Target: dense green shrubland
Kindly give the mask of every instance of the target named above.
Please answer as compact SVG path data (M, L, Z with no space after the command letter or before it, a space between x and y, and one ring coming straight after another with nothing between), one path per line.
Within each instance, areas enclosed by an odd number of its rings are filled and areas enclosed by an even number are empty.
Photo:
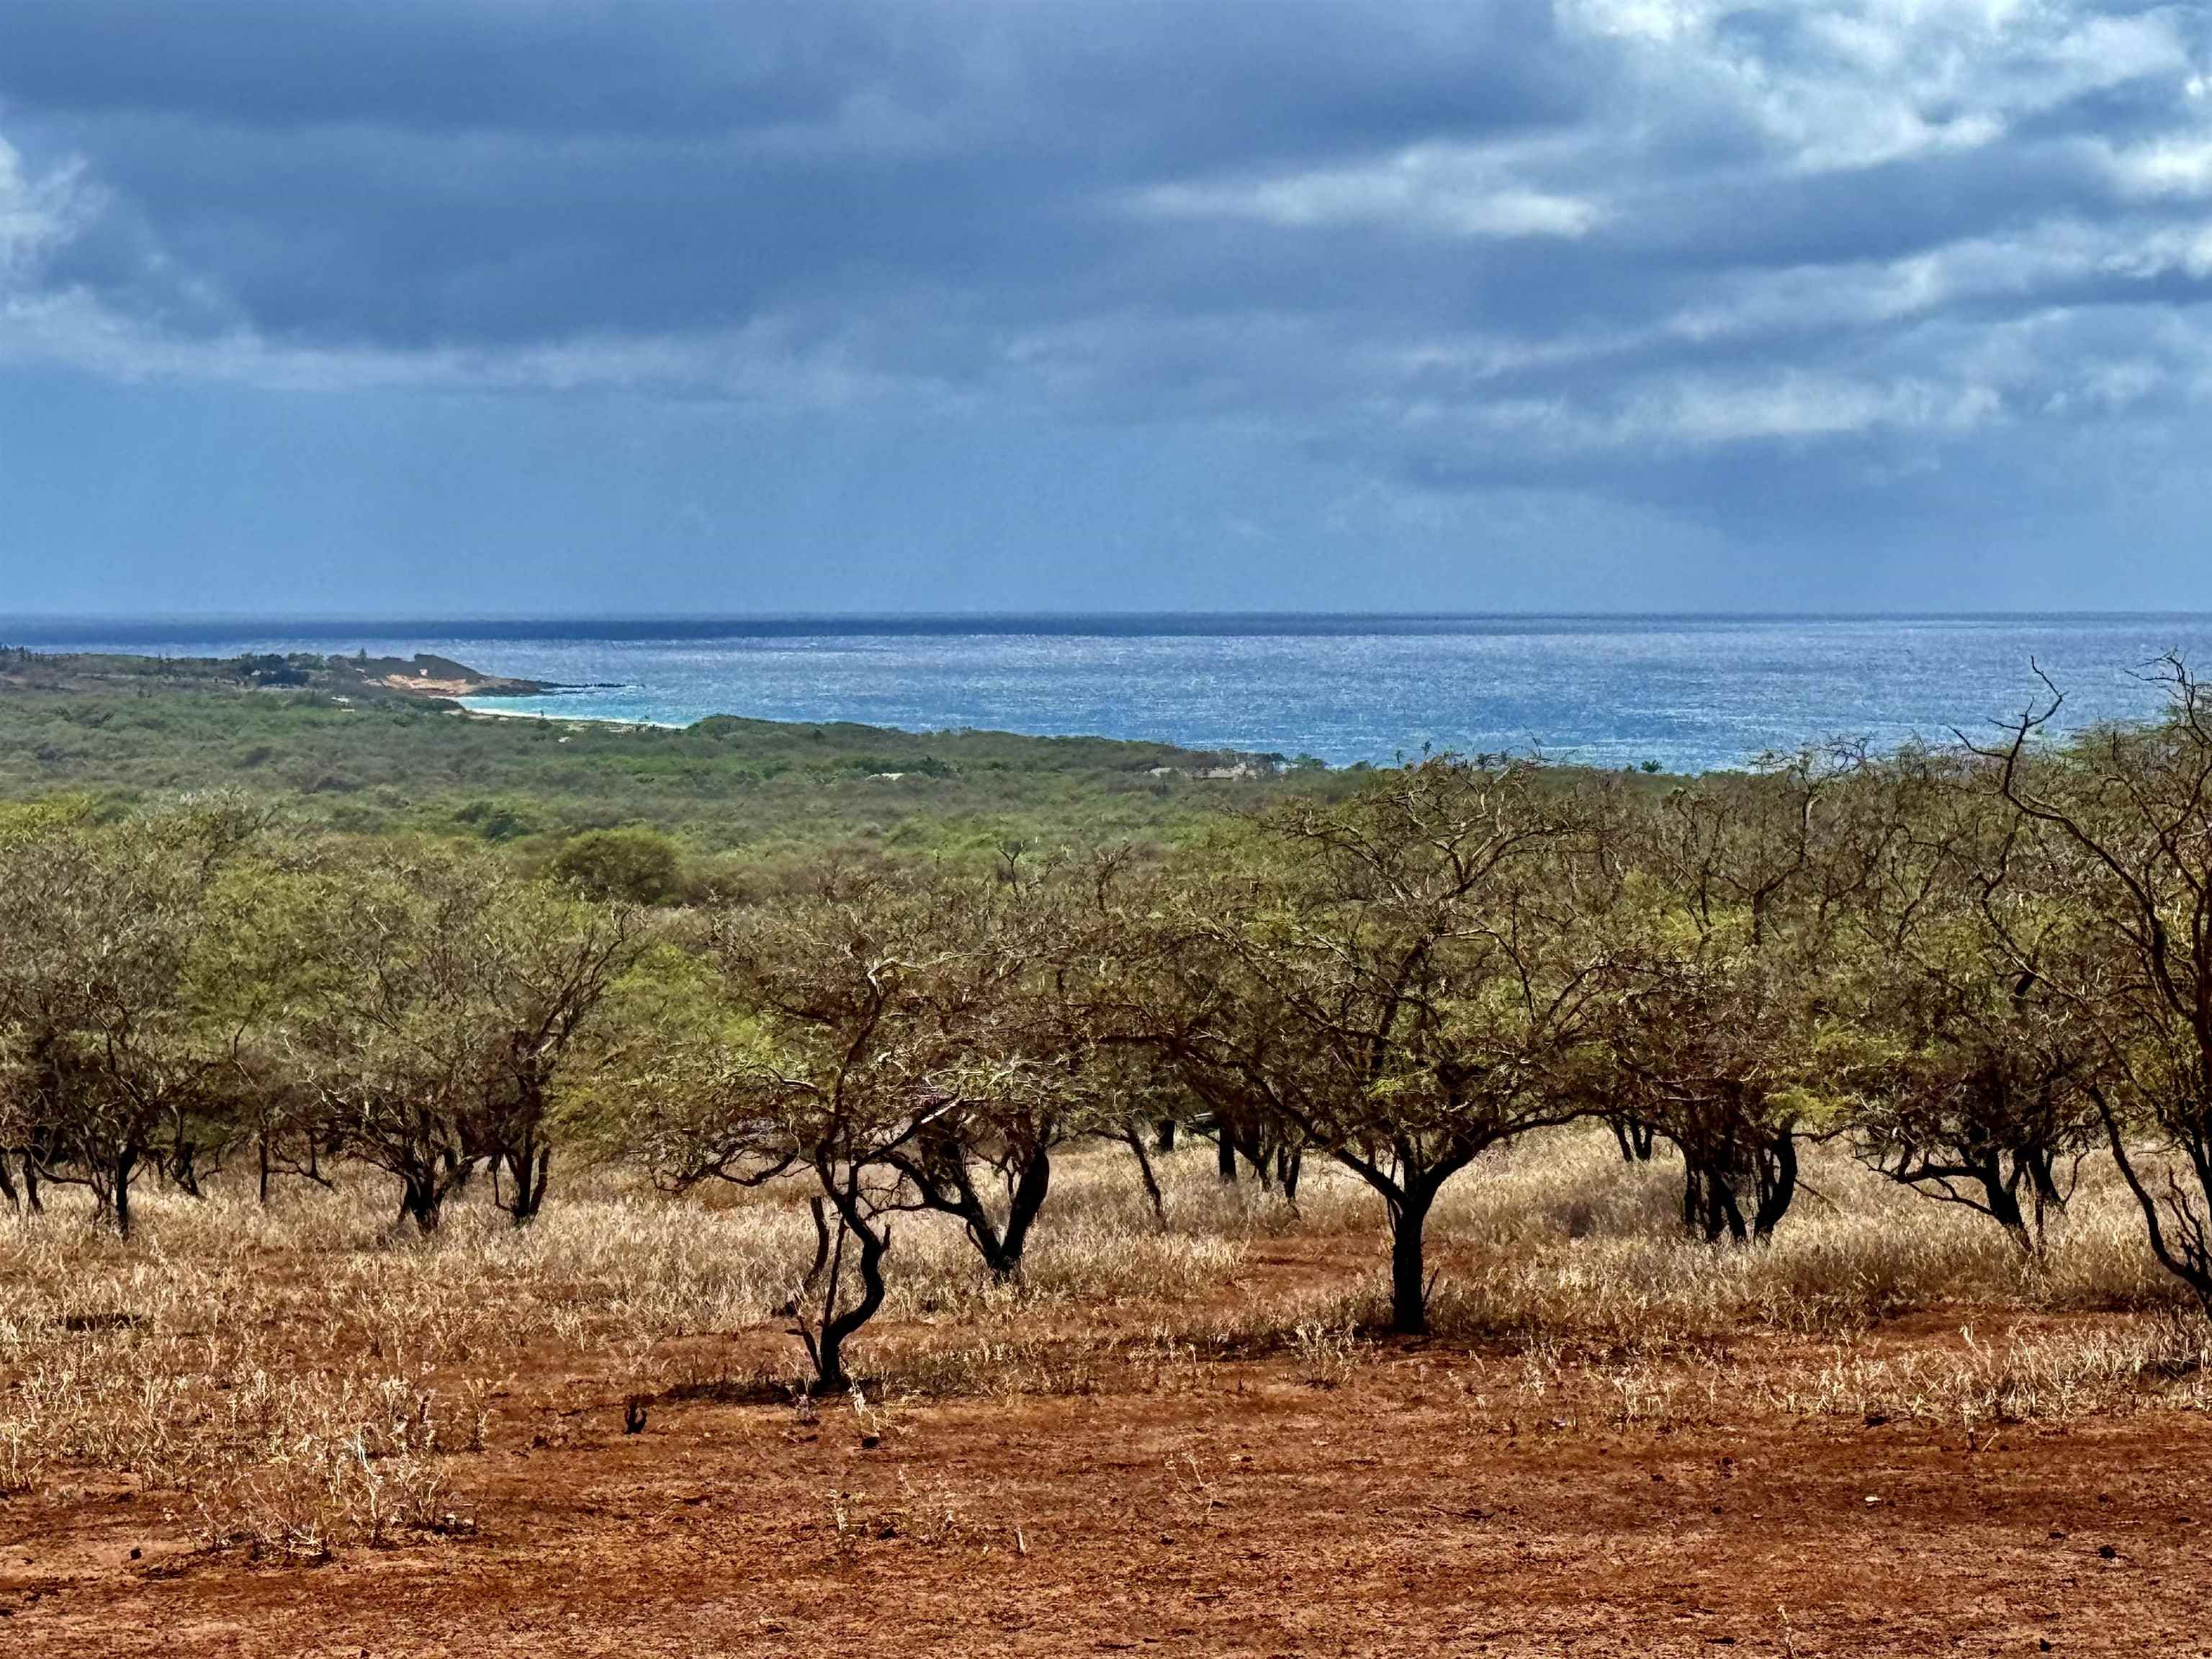
M270 685L216 672L226 665L112 659L64 673L36 656L12 672L13 653L0 653L0 797L78 792L128 805L179 792L226 788L283 803L293 815L344 833L408 832L477 839L544 860L578 832L642 824L671 835L711 881L717 855L742 848L750 860L849 842L907 854L987 857L1001 842L1175 838L1223 801L1249 800L1282 786L1271 778L1195 778L1225 758L1157 744L963 731L918 734L848 724L797 725L716 716L683 730L587 721L473 716L440 699L393 695L367 684ZM1329 789L1328 776L1300 773L1299 787Z

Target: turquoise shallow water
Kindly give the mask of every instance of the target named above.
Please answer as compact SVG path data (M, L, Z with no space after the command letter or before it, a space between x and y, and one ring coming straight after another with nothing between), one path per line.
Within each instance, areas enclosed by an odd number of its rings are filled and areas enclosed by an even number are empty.
M1559 760L1696 769L1736 765L1760 750L1849 732L1889 745L1915 735L1937 738L2017 710L2036 690L2032 659L2067 690L2074 722L2148 714L2159 697L2138 676L2161 652L2178 651L2212 670L2212 615L1858 618L1639 617L1161 617L775 619L721 622L0 622L0 641L54 647L227 655L245 649L440 653L485 670L588 688L483 706L556 714L683 724L719 712L787 720L853 720L921 730L964 726L1162 739L1200 747L1314 754L1336 764L1438 750L1538 749Z

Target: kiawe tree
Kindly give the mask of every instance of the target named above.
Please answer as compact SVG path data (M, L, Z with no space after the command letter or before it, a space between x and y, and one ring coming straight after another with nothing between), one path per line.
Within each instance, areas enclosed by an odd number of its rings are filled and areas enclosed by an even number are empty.
M465 882L441 881L427 891L407 863L379 860L365 868L330 871L311 896L325 976L320 994L290 1011L290 1056L313 1084L322 1114L349 1152L401 1182L400 1215L426 1233L439 1226L446 1201L473 1173L465 1122L475 1096L465 972L456 945L466 929L474 899Z
M1829 1053L1832 1071L1852 1099L1851 1133L1862 1161L1897 1182L1991 1218L2029 1255L2040 1251L2049 1217L2064 1210L2083 1156L2103 1135L2087 1084L2094 1043L2078 1006L2057 988L2073 972L2076 933L2033 887L2047 827L1991 807L1988 765L1963 756L1913 751L1888 763L1879 780L1877 809L1886 827L1844 956L1853 964L1849 1039Z
M493 857L416 853L334 866L301 895L321 961L316 986L289 1011L289 1054L312 1081L330 1131L351 1152L401 1181L401 1213L426 1232L438 1226L446 1201L485 1165L494 1169L502 1205L519 1224L532 1219L543 1202L552 1157L548 1121L556 1086L582 1033L639 946L634 912L587 902L522 878Z
M648 906L670 904L678 899L683 889L682 852L668 836L646 827L632 827L586 830L567 842L550 860L546 873L592 900Z
M1365 1182L1382 1198L1389 1224L1391 1321L1400 1333L1424 1332L1432 1285L1425 1267L1426 1223L1443 1188L1488 1149L1535 1127L1565 1121L1587 1109L1588 1051L1601 1016L1607 962L1596 923L1614 888L1594 848L1586 802L1528 766L1492 769L1439 757L1338 804L1288 803L1261 816L1243 866L1183 890L1158 914L1131 917L1132 932L1152 941L1124 981L1127 1023L1172 1059L1200 1099L1277 1119Z
M769 904L730 906L708 920L699 947L726 1013L720 1022L688 1014L688 1029L635 1044L622 1083L637 1142L674 1185L719 1179L756 1186L793 1176L810 1177L822 1249L789 1299L819 1388L836 1391L851 1382L845 1346L882 1305L893 1222L899 1214L933 1210L957 1219L987 1271L1002 1279L1018 1273L1030 1231L1049 1192L1053 1151L1090 1124L1084 1054L1060 1012L1072 957L1069 895L1048 876L989 879L945 870L865 871L833 862L818 870L811 887Z
M1848 811L1850 788L1863 770L1858 751L1850 748L1784 757L1749 775L1712 779L1675 790L1633 823L1625 856L1635 872L1620 939L1619 989L1606 1030L1612 1110L1656 1127L1684 1158L1683 1222L1709 1240L1769 1237L1798 1190L1798 1140L1820 1111L1841 921L1868 878L1863 827Z
M1990 791L2036 833L2011 846L1991 887L1990 921L2016 968L2036 975L2070 1011L2089 1048L2080 1083L2096 1109L2107 1146L2140 1212L2155 1256L2212 1314L2212 693L2179 658L2167 658L2158 672L2169 706L2156 725L2094 731L2056 750L2039 741L2063 701L2057 690L2013 723L2004 742L1980 746Z
M1064 866L1032 869L1013 860L988 881L937 872L928 911L936 945L932 970L914 981L913 1030L933 1054L927 1090L937 1103L917 1133L889 1151L885 1162L904 1176L919 1206L957 1219L988 1273L1002 1280L1018 1275L1028 1241L1050 1192L1054 1156L1069 1140L1115 1127L1115 1076L1110 1075L1082 1018L1101 918L1085 899L1090 888Z
M508 884L478 915L473 944L481 1049L480 1096L469 1125L471 1148L492 1166L496 1200L519 1224L534 1218L544 1201L553 1154L552 1118L561 1085L612 987L637 960L644 940L639 912L620 902L580 902L540 884Z
M229 1065L240 1030L235 1012L215 994L202 963L217 890L265 825L263 814L234 800L197 800L109 827L63 817L0 838L0 1106L9 1122L0 1140L19 1147L33 1177L86 1185L120 1232L131 1230L135 1183L147 1167L164 1166L187 1189L195 1187L202 1144L221 1138L234 1093Z

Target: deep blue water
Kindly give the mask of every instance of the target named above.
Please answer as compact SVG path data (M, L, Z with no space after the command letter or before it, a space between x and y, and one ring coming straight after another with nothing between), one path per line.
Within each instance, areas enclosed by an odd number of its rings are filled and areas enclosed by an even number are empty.
M1339 764L1437 750L1538 750L1557 760L1705 770L1833 734L1865 735L1885 747L1915 735L1937 739L2016 712L2036 692L2032 659L2066 690L2070 723L2150 714L2160 696L2139 675L2168 650L2212 668L2212 615L2096 615L1912 617L1163 616L848 618L655 622L0 621L0 641L49 647L222 656L249 649L440 653L495 672L600 688L483 707L680 725L719 712L793 721L845 720L921 730L966 726L1161 739L1198 747L1313 754Z

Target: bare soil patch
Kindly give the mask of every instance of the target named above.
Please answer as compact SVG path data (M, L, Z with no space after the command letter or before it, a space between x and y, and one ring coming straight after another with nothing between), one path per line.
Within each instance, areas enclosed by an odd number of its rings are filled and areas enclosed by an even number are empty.
M2157 1411L1969 1432L1923 1421L1838 1422L1755 1410L1629 1422L1572 1366L1533 1393L1523 1359L1433 1345L1374 1354L1336 1386L1317 1386L1292 1358L1197 1364L1170 1379L1086 1395L804 1406L664 1396L646 1401L643 1431L624 1432L624 1400L589 1374L534 1379L535 1401L508 1413L460 1479L472 1531L277 1566L197 1547L185 1504L112 1480L59 1486L0 1505L0 1647L11 1653L762 1655L868 1651L969 1655L1154 1651L1217 1655L1498 1653L1659 1654L2196 1653L2206 1651L2209 1425L2195 1412ZM1777 1346L1759 1363L1799 1372L1825 1362L1814 1342Z

